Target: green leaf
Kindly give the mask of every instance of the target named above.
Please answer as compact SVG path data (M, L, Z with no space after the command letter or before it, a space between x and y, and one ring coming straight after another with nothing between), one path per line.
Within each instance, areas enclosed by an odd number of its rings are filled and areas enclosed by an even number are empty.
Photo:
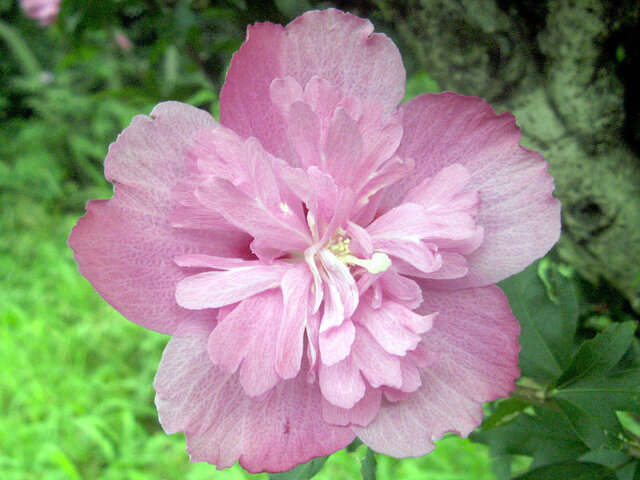
M534 408L534 414L522 413L509 423L486 430L482 429L472 434L472 440L481 442L489 445L491 457L503 457L511 455L524 455L533 457L532 467L536 467L554 463L570 461L575 459L589 450L578 436L564 414L549 409Z
M571 361L572 355L575 350L574 337L577 326L578 314L577 298L573 284L559 273L556 267L547 261L534 264L521 273L501 282L500 286L508 297L510 305L521 326L520 342L521 349L519 366L523 375L543 381L552 381L558 378Z
M361 464L361 474L363 480L376 480L377 465L374 453L371 449L367 448L366 456L362 459Z
M510 480L512 470L513 456L509 455L504 455L506 456L492 457L491 469L497 479L498 480Z
M328 457L318 457L305 464L299 466L289 471L275 474L269 474L269 480L308 480L314 477L322 468Z
M611 469L605 466L599 464L582 462L565 462L540 467L514 478L514 480L556 480L560 479L575 480L616 480L615 472Z
M620 444L622 429L614 410L629 411L640 411L640 370L637 347L634 341L635 322L626 322L621 324L612 324L594 338L583 343L569 366L558 380L556 389L549 392L565 413L583 441L592 448L598 448L605 444L615 448Z
M357 437L346 447L346 451L350 453L354 452L362 445L363 445L362 441L358 438Z
M640 439L640 418L638 418L637 413L635 416L631 414L626 412L618 411L616 413L620 422L622 426L629 434L634 436L638 439Z
M21 69L25 75L34 76L40 73L41 67L36 57L17 31L12 27L4 22L0 21L0 40L2 40L18 62Z
M617 480L634 480L634 475L636 471L638 461L626 453L613 451L606 449L600 449L596 450L593 450L578 458L577 461L584 462L595 463L606 466L616 471Z

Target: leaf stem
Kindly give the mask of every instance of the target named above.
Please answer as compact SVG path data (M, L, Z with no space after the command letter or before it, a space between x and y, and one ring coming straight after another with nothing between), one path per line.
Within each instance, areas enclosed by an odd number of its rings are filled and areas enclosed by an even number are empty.
M560 409L556 402L550 397L546 386L540 384L534 380L526 377L522 377L517 385L515 390L511 393L511 398L515 398L523 401L529 404L555 411L560 411Z

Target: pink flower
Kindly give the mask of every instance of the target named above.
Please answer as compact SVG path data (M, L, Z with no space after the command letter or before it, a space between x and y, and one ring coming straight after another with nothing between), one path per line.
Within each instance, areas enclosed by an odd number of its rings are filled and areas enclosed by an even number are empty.
M104 173L116 185L113 199L92 201L69 238L81 271L108 302L131 320L153 330L172 334L155 379L160 420L166 432L185 432L191 459L228 467L237 461L250 472L281 471L345 447L357 436L377 452L399 457L425 455L446 431L467 435L482 421L482 403L510 394L518 374L518 325L495 282L517 272L547 252L559 236L559 202L552 197L553 183L542 155L519 146L520 133L511 114L496 115L484 101L451 93L422 95L397 108L404 94L405 73L398 50L385 35L373 34L370 22L336 10L308 12L285 27L268 23L250 26L246 42L233 58L221 96L221 124L205 112L174 101L158 105L149 117L139 115L110 148Z
M27 16L34 19L39 20L40 25L45 26L55 22L60 8L60 0L20 0L21 7Z

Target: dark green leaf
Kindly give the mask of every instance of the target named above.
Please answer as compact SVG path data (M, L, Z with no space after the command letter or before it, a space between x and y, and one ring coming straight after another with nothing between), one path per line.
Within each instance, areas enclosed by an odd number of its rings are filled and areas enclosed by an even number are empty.
M521 326L520 343L521 349L519 366L523 375L545 381L552 381L558 378L569 364L575 349L573 340L577 326L578 313L577 298L573 284L559 273L556 267L547 260L531 266L524 271L500 283L509 300L510 305Z
M557 387L551 391L551 395L562 409L584 442L594 449L606 444L612 447L618 446L621 438L622 430L614 410L629 411L640 411L640 367L638 367L637 348L634 341L635 322L626 322L621 324L612 324L594 338L583 343L569 367L557 381Z
M570 365L557 381L559 390L595 377L600 378L609 373L622 359L632 345L636 326L633 321L620 324L613 324L607 327L605 331L582 344Z
M566 462L562 463L553 464L538 468L517 477L513 480L556 480L560 479L573 480L616 480L615 472L609 468L599 464L582 462Z
M623 452L618 452L606 449L598 449L589 452L577 459L577 461L601 464L610 468L616 471L617 480L634 480L634 474L635 474L638 461L633 459L631 456Z
M359 438L356 437L346 448L346 451L352 453L350 452L355 452L357 448L364 444L362 442Z
M511 479L513 456L509 455L504 456L492 457L491 467L494 474L498 480L507 480Z
M273 474L269 474L270 480L308 480L314 477L322 468L328 457L319 457L313 459L309 462L286 472Z
M40 65L37 59L17 30L0 20L0 38L5 44L18 62L23 73L27 75L34 76L40 73L41 69Z
M491 457L502 457L510 455L524 455L533 457L533 467L554 463L570 461L587 452L588 448L577 435L564 414L552 410L536 408L535 414L521 413L513 421L486 431L481 430L472 434L472 440L481 442L489 445Z
M361 470L362 480L376 480L377 465L374 453L371 449L367 449L366 457L362 459Z

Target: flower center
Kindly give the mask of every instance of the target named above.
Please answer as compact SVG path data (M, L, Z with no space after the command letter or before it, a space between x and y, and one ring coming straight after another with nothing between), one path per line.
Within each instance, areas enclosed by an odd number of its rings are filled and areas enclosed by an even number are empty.
M349 247L350 239L338 233L338 236L334 237L327 248L342 262L348 266L356 265L364 268L373 274L381 273L387 270L391 265L391 261L386 253L380 252L374 252L370 259L360 259L352 254Z

